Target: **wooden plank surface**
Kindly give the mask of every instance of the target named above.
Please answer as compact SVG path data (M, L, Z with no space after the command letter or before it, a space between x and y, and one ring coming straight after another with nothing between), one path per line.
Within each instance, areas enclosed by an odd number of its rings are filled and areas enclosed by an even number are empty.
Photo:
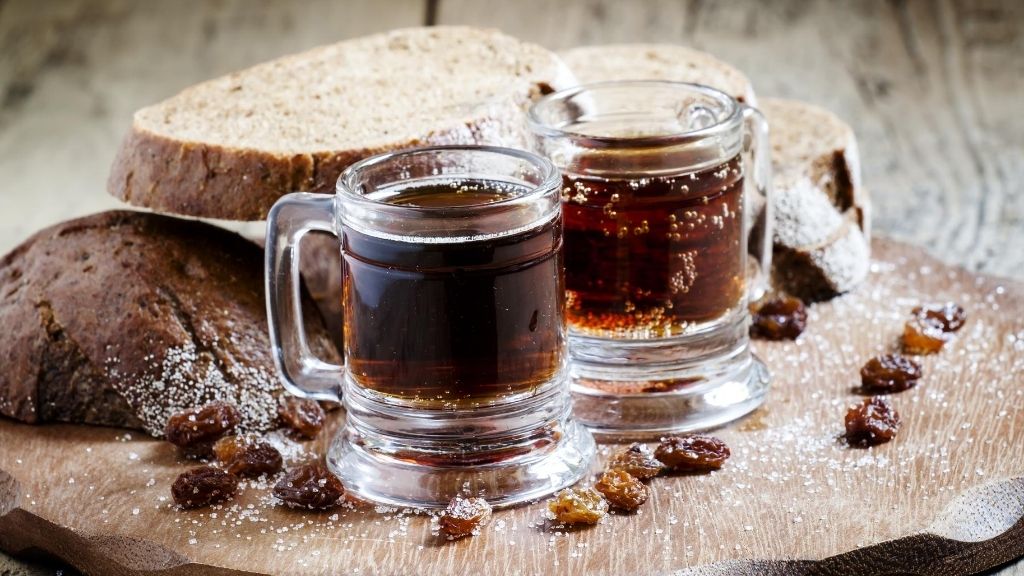
M102 192L110 160L134 109L167 96L192 83L278 55L364 33L423 23L430 12L438 23L486 24L554 48L609 42L677 42L709 50L745 69L761 94L797 97L829 107L853 125L861 141L866 181L875 199L875 231L926 247L941 258L975 269L1024 279L1024 120L1019 103L1024 85L1024 8L1012 0L830 3L823 0L780 0L716 3L697 0L633 2L589 0L499 2L464 0L329 1L157 0L143 3L124 0L0 1L0 253L7 250L31 232L51 222L117 205ZM0 556L0 575L7 568Z
M450 543L433 534L426 516L359 505L319 514L289 511L268 501L268 483L249 483L233 505L189 512L174 509L167 495L173 478L188 467L170 444L107 428L72 426L33 427L0 420L0 547L14 551L38 548L58 555L95 574L199 574L208 566L224 574L449 574L538 575L583 574L623 576L657 574L761 574L970 574L1024 555L1024 388L1024 319L1007 311L1024 309L1024 283L992 279L945 266L907 245L877 240L872 276L857 292L811 308L809 330L796 342L757 342L756 350L776 376L769 401L751 417L715 433L730 445L733 455L722 470L713 474L659 477L651 481L652 498L636 515L613 515L595 527L567 530L544 520L544 502L498 512L480 536ZM851 448L838 439L846 406L862 398L854 391L859 367L869 356L892 349L911 307L935 299L962 302L970 316L967 324L941 354L922 359L924 377L917 387L889 398L902 415L903 427L893 442L870 449Z

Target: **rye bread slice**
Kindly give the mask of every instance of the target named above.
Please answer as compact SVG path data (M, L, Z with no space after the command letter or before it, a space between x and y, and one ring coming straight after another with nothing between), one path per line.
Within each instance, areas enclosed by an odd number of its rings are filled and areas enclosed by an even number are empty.
M827 299L855 288L867 277L870 257L870 200L862 185L857 144L853 131L847 124L825 109L799 101L763 98L760 106L771 127L775 232L774 237L772 281L775 287L810 301Z
M541 94L576 83L566 67L553 53L495 31L469 27L408 28L354 39L288 56L188 88L160 103L138 111L115 159L108 181L108 192L130 203L169 213L237 220L261 220L278 197L293 191L332 192L339 173L350 163L379 152L424 145L470 143L525 146L524 108Z
M611 45L578 47L561 52L560 55L581 83L621 80L667 80L703 84L720 90L743 102L753 105L757 102L752 84L744 73L727 63L705 52L681 46L665 44L621 44Z
M274 427L278 395L283 392L269 350L263 285L263 251L255 244L229 231L204 223L139 212L113 211L68 221L40 231L0 260L0 323L8 332L0 341L0 357L6 360L0 375L0 414L32 423L67 422L109 425L140 429L158 437L171 413L219 398L240 407L243 428L262 431ZM304 317L311 349L326 361L340 361L316 313Z
M808 103L788 99L762 98L759 109L767 118L771 131L773 168L777 187L806 178L827 195L832 204L842 213L852 210L865 237L870 238L870 199L862 184L860 161L856 138L851 127L828 110Z

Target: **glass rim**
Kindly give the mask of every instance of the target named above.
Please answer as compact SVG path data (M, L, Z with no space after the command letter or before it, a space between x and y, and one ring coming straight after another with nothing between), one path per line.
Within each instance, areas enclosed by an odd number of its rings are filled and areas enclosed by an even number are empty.
M466 216L529 201L548 193L560 186L561 176L556 166L547 158L528 151L508 147L488 145L460 144L407 148L376 154L351 164L343 170L336 181L335 194L342 201L355 203L371 209L413 213L436 216ZM359 187L355 181L363 170L403 158L442 154L448 152L475 152L510 157L527 162L535 167L540 175L540 183L529 184L530 190L526 193L487 203L456 206L412 206L396 204L368 197L354 191Z
M527 114L527 121L532 132L537 135L550 138L565 138L577 141L585 141L588 148L620 147L652 147L682 144L706 139L734 129L741 122L745 105L723 91L703 84L666 80L613 80L586 83L557 91L542 97L531 106ZM540 117L540 112L555 103L564 102L585 93L619 88L651 89L655 88L683 90L700 93L713 98L723 104L725 112L724 118L707 127L648 136L597 136L553 125Z

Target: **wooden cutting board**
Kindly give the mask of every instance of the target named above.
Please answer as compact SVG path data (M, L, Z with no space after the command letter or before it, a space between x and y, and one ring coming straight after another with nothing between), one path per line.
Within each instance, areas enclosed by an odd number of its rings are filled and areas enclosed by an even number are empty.
M612 515L596 527L564 530L545 522L543 502L498 513L480 536L450 543L432 534L427 516L360 505L319 514L301 513L267 504L268 487L248 486L231 507L184 512L170 506L169 485L186 466L168 444L114 429L63 425L36 427L0 420L0 548L13 553L51 553L90 574L553 574L644 575L681 571L686 574L969 574L1024 555L1024 284L973 275L944 265L906 245L877 241L870 282L852 294L811 308L809 330L795 343L757 343L755 347L777 378L767 404L750 417L716 433L732 447L733 456L719 473L653 479L651 500L635 515ZM949 299L963 304L970 316L968 323L940 355L923 359L925 377L915 389L890 397L905 422L895 441L872 449L852 449L838 441L846 405L857 400L858 369L869 356L894 349L905 317L917 302Z

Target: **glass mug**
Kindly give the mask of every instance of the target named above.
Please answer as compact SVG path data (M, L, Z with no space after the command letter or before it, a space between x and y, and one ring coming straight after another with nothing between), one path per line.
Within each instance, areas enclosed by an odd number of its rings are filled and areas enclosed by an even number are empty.
M347 411L346 425L330 445L326 461L351 493L368 500L400 506L441 507L458 494L481 496L497 506L538 498L579 480L596 450L591 434L570 417L561 253L562 229L558 172L549 161L528 152L493 147L457 146L417 149L379 155L354 164L341 174L334 195L296 193L280 198L269 214L266 249L267 298L273 356L288 390L301 397L342 401ZM338 235L343 261L344 367L326 364L312 356L306 343L299 311L299 253L302 236L313 229Z
M562 197L565 226L565 259L575 416L598 434L628 438L715 427L748 413L765 400L770 378L764 366L749 350L749 301L763 295L771 259L770 164L766 122L759 113L719 91L700 85L661 81L599 82L556 92L535 103L528 116L538 151L550 158L563 174Z

